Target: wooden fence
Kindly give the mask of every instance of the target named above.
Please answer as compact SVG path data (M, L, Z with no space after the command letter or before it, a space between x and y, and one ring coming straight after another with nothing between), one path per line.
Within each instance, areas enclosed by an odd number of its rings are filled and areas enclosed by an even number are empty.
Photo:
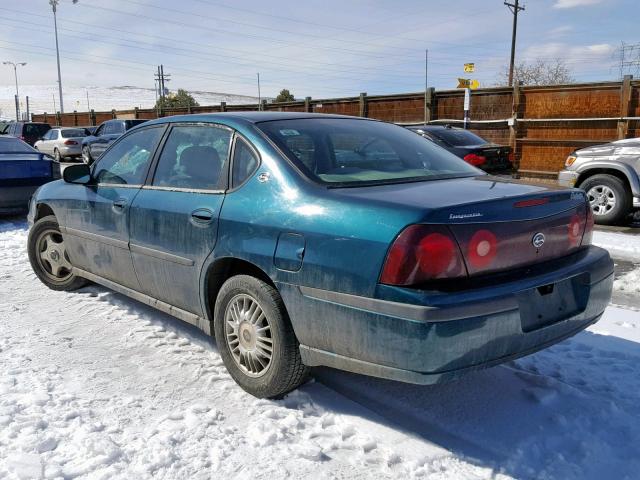
M589 83L557 86L533 87L493 88L474 90L471 96L470 129L493 142L511 145L515 153L517 167L522 176L546 178L555 177L569 153L578 148L619 139L640 136L640 82L627 75L622 82ZM223 102L218 105L164 110L160 116L231 111L266 110L354 115L368 117L400 124L417 124L424 123L462 125L464 90L430 91L425 92L378 96L368 96L365 92L356 97L324 99L312 99L308 97L301 101L244 105L227 105ZM125 111L97 112L80 112L33 115L33 120L63 126L78 126L95 125L112 118L139 119L152 119L158 116L155 109L134 109Z

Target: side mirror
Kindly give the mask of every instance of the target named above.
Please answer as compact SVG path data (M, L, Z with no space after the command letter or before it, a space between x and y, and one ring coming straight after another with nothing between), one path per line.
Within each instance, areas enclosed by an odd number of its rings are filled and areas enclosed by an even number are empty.
M64 181L68 183L79 184L89 184L91 180L90 169L89 165L83 164L79 164L75 165L72 165L65 168L62 175Z

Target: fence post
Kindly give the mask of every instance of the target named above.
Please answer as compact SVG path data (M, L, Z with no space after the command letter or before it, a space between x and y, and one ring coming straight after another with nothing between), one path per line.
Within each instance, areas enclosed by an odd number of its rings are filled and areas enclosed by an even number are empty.
M135 119L139 119L139 109L138 107L134 107L134 117Z
M266 99L262 99L261 102L261 110L264 111L266 110L267 101Z
M225 101L221 101L220 104L220 112L225 112L226 110L226 103Z
M632 75L625 75L621 84L620 99L620 119L617 125L617 139L623 139L627 138L629 130L629 120L625 120L621 117L629 117L631 108L631 81L633 77Z
M311 98L310 96L306 96L304 102L304 111L307 112L312 112Z
M74 126L78 126L78 120L77 111L75 110L73 111L74 119Z
M115 119L117 118L116 111L117 110L113 109L111 110L112 118Z
M96 110L92 109L90 111L90 120L91 126L96 126L96 118L95 111Z
M433 118L434 114L433 110L435 95L435 87L429 87L426 92L425 118L424 119L425 124L428 124Z
M517 151L518 143L517 145L518 137L518 119L520 108L520 86L518 82L515 82L513 86L512 97L512 116L509 127L509 143L513 154L515 171L518 172L520 168L520 156Z
M61 115L59 111L57 112L56 113L56 126L61 126Z
M48 123L47 112L44 112L44 118L43 122L46 123Z
M367 94L368 93L364 92L359 94L359 116L362 117L366 117L368 112L367 111Z

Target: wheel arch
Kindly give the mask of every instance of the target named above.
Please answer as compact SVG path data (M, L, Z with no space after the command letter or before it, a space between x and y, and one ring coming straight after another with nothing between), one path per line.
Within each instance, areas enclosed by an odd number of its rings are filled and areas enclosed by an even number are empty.
M39 203L36 205L36 209L34 218L34 222L39 220L47 216L56 216L55 213L51 207L46 203Z
M620 179L633 195L640 195L640 182L637 176L621 165L603 165L599 166L593 167L580 172L576 182L576 186L580 187L583 183L593 176L603 174L610 175Z
M277 290L277 287L269 275L261 268L253 263L243 259L235 257L222 257L215 260L207 269L204 276L203 292L204 296L204 307L207 318L213 322L213 314L218 293L223 284L231 277L242 274L251 276L260 279Z

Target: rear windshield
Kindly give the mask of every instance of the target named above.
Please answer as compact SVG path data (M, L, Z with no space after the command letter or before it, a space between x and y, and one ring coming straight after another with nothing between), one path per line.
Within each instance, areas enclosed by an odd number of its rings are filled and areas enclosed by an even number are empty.
M415 181L468 176L483 175L482 171L476 169L454 155L404 128L386 123L365 120L326 118L309 118L305 119L263 122L256 124L289 158L305 175L317 182L337 186L347 186Z
M429 133L437 137L452 146L458 146L477 145L486 144L487 141L475 134L466 130L455 128L443 128L445 129L428 130Z
M30 146L24 142L14 137L0 137L0 154L5 153L39 153Z
M52 128L47 124L25 124L23 128L23 136L38 136L38 137L42 136Z
M125 121L125 126L128 131L129 129L146 122L148 120L129 120Z
M88 133L83 129L64 129L60 131L63 138L81 137L85 137Z

